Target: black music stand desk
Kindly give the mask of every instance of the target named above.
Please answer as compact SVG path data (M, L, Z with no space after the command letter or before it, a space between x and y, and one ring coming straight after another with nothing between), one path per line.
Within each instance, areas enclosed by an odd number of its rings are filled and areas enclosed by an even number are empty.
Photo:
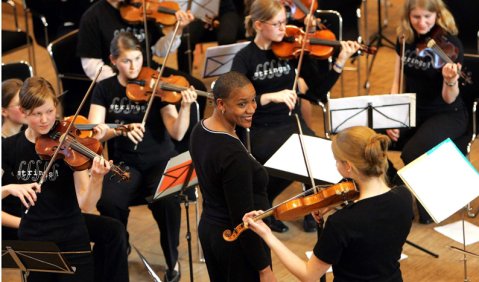
M26 282L31 271L32 272L44 272L53 273L74 274L75 270L67 261L55 243L51 242L19 241L21 240L6 240L2 242L2 268L16 268L20 269L22 276L22 281Z

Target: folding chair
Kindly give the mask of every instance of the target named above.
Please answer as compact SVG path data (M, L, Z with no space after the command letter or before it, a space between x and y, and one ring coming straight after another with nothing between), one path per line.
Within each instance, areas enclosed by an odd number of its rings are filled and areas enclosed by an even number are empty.
M24 61L19 61L21 62L8 63L6 64L2 63L2 81L9 79L15 78L19 79L23 81L28 78L33 76L33 70L29 63Z

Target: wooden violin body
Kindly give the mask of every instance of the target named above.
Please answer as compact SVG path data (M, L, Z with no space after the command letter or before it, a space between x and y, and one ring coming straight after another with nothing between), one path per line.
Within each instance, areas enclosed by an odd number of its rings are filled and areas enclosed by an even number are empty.
M254 218L255 221L273 215L276 219L288 221L295 220L319 209L336 205L353 200L359 196L359 194L354 183L352 182L342 182L321 190L319 190L311 195L300 197L296 197L278 205L258 216ZM248 228L244 223L240 223L233 231L229 230L225 230L223 233L223 239L227 241L234 241L242 232ZM307 191L315 189L313 188Z
M340 41L337 41L333 32L327 29L318 30L312 33L306 33L298 27L291 25L287 25L285 35L281 42L273 42L272 49L276 56L280 58L291 59L297 57L301 51L302 44L303 40L306 40L305 48L305 52L308 52L312 56L321 59L328 59L332 54L335 47L341 47ZM376 48L360 44L360 50L369 54L376 54Z
M139 24L143 22L145 17L148 20L154 21L157 23L169 26L176 24L177 19L175 14L180 8L178 3L173 1L165 1L161 2L153 0L131 0L120 6L120 13L122 18L127 22L131 24ZM143 6L144 1L146 3L144 7ZM145 15L144 11L145 7L146 13Z
M159 72L153 69L144 66L135 80L129 80L126 89L126 94L129 99L136 102L144 102L148 101L153 93L155 83L159 76ZM181 91L186 90L189 86L189 84L185 77L174 75L167 77L161 77L159 85L155 95L160 98L163 102L168 103L175 104L180 102L182 98ZM213 99L213 94L203 91L195 90L198 95Z
M38 137L35 143L35 150L41 159L47 160L52 158L60 142L60 137L66 133L65 141L59 150L57 157L62 158L73 170L78 171L88 169L92 166L93 160L95 157L102 153L103 148L100 142L93 138L80 138L81 132L73 126L68 133L66 132L71 122L63 120L64 121L57 121L50 132L44 135ZM121 180L129 180L129 174L113 164L110 169L116 174L120 176Z
M457 59L459 55L459 48L449 41L446 36L446 32L437 24L431 31L431 36L425 39L424 42L420 42L417 46L417 52L418 56L423 57L429 56L432 58L431 62L434 68L439 69L443 67L447 63L454 63ZM472 84L472 79L471 75L462 71L459 73L461 78L463 78L465 83Z
M77 129L79 133L78 137L83 138L88 138L93 136L93 128L98 125L96 124L91 124L89 120L85 117L79 114L75 120L75 124L74 125L76 129ZM127 126L120 124L105 124L110 128L114 128L118 130L118 131L127 132L130 130ZM74 116L69 116L64 118L65 121L72 122Z

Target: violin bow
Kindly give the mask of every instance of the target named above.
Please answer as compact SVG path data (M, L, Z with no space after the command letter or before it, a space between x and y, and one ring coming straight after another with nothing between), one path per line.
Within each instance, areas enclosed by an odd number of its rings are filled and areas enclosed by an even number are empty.
M167 60L169 56L170 52L181 22L181 20L177 20L177 22L175 26L174 32L169 43L166 55L164 58L163 63L160 69L157 80L156 80L154 85L152 89L152 93L148 102L147 108L141 124L144 128L147 119L151 110L151 107L158 88L159 83L166 65ZM137 143L134 148L135 151L138 147L138 143Z
M309 179L310 177L310 183L311 181L312 188L316 187L314 179L312 174L311 167L309 161L308 155L307 153L305 143L304 145L303 133L301 125L298 114L295 113L295 118L297 123L299 134L298 133L300 144L301 149L305 163L306 168ZM317 193L316 189L315 190Z
M302 38L300 54L298 61L297 70L293 86L293 91L296 91L297 86L301 68L304 55L305 46L306 46L307 37L307 33L305 33L305 35L303 39ZM308 31L310 30L311 21L311 17L313 13L314 2L312 1L310 6L309 15L308 13L309 19L307 22L305 30ZM291 115L291 111L290 110L289 115Z
M150 49L149 38L148 29L147 25L146 12L147 14L146 7L146 0L143 0L143 21L145 33L145 34L146 55L147 65L150 69L151 65Z
M102 70L102 66L100 66L94 79L91 83L79 106L76 111L75 115L73 117L72 121L68 126L65 134L62 135L59 140L59 143L56 148L47 166L43 172L39 182L37 183L41 186L46 180L48 173L53 165L54 162L60 150L65 142L67 136L75 121L93 88ZM27 214L29 210L28 208L25 212L25 214Z
M404 75L405 54L405 37L404 33L403 33L400 38L402 46L401 47L401 56L400 61L401 59L399 78L398 93L403 93Z

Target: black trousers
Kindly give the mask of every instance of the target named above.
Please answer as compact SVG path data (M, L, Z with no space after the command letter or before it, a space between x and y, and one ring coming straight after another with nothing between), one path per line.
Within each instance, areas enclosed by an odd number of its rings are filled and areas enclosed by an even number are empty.
M137 204L147 204L144 198L153 194L156 190L167 162L159 163L147 169L139 169L130 165L130 180L127 182L118 182L110 179L110 174L106 174L103 184L103 188L102 195L97 205L97 207L101 214L107 216L117 219L126 227L128 224L128 218L130 211L129 206ZM160 243L164 254L168 269L173 269L178 259L179 236L181 220L181 208L178 198L174 196L170 196L148 204L148 208L152 211L153 216L158 225L160 232Z
M220 24L217 28L212 30L205 28L205 23L200 20L196 20L188 25L183 34L180 47L178 49L178 54L177 58L178 64L178 69L189 74L188 49L186 34L189 28L191 54L192 62L194 61L194 51L196 43L217 41L219 45L231 44L236 42L240 38L242 38L243 24L242 18L240 16L237 12L227 12L220 16L219 17Z
M202 219L199 224L198 229L198 233L204 255L209 277L211 282L236 282L250 281L248 282L260 281L259 276L259 271L253 268L249 263L246 258L247 255L254 255L255 250L251 250L251 254L245 254L245 251L241 248L239 240L232 242L228 242L223 239L222 234L226 227L222 227L217 225L211 224ZM268 253L270 252L269 248L265 244L264 246ZM252 232L248 230L244 232Z
M83 213L89 234L91 242L94 242L93 253L95 272L95 282L106 282L110 281L125 282L129 282L127 243L125 228L123 224L117 220L109 217Z

